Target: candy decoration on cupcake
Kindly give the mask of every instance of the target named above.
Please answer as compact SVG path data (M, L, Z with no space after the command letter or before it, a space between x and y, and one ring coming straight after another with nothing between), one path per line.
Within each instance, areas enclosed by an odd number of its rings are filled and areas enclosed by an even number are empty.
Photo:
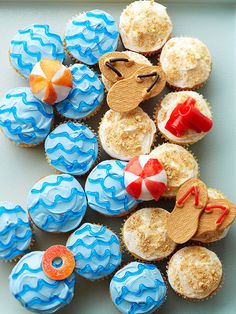
M50 279L55 280L62 280L67 278L73 273L75 266L75 260L73 255L70 250L66 247L62 245L54 245L49 248L45 251L43 256L42 259L42 267L44 272Z
M68 95L72 87L72 75L70 69L66 68L59 60L42 59L41 61L37 63L33 68L31 73L29 77L29 82L33 93L35 97L48 104L53 105L65 99Z
M167 176L163 166L158 160L157 158L153 158L147 155L141 155L140 157L135 157L129 161L124 170L124 179L126 191L136 199L143 200L158 200L161 196L166 190L167 186Z

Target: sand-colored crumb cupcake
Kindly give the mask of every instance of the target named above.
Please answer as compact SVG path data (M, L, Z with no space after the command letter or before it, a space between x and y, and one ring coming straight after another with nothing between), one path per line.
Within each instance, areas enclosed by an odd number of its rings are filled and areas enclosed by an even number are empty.
M197 300L207 299L212 295L216 293L220 286L222 281L223 274L222 265L219 259L215 253L203 247L197 246L191 246L189 247L185 247L176 252L170 259L167 272L168 278L169 283L176 293L185 298Z
M160 57L160 63L164 72L165 72L167 79L167 83L175 89L180 90L189 89L191 90L200 88L208 79L211 71L212 65L212 61L210 53L206 45L199 40L195 38L187 37L176 37L169 40L163 48Z
M99 138L102 146L106 153L112 157L123 160L129 160L136 156L149 153L154 140L154 136L156 132L155 124L145 112L139 107L138 107L133 110L129 112L125 113L119 113L112 110L108 110L105 114L101 121L99 129Z
M147 261L155 261L163 259L168 256L175 250L176 244L168 237L167 230L167 220L169 212L161 208L142 208L131 215L125 222L122 229L122 236L123 242L126 248L134 257Z
M172 31L172 23L169 16L166 11L166 7L152 0L150 1L136 1L130 4L125 8L121 14L120 19L119 25L120 31L120 35L123 43L126 49L141 53L145 55L153 54L159 52L170 36Z
M176 143L182 145L195 143L203 138L211 129L213 124L212 121L212 113L209 105L202 95L194 91L181 91L177 92L173 92L166 95L156 109L155 118L157 126L161 134L168 140L173 143Z
M150 156L158 159L162 163L167 174L167 189L163 196L166 197L175 197L178 190L181 185L188 180L192 178L197 178L199 175L199 168L198 163L192 153L178 144L165 143L157 147L151 151Z
M152 63L144 56L138 53L131 51L124 51L125 54L132 60L139 64L148 65L152 65ZM115 83L110 82L103 74L101 74L101 78L106 90L109 91L112 86Z

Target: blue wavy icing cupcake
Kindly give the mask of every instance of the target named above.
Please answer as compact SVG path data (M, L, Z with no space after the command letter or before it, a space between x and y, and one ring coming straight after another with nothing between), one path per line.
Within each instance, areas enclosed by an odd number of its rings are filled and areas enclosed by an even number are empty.
M42 268L42 259L44 252L39 251L35 251L24 256L14 267L9 277L9 286L11 294L28 310L38 313L54 313L66 305L69 304L73 297L74 293L75 277L73 273L67 278L63 280L53 280L47 277Z
M93 10L78 15L71 20L67 25L65 35L65 45L67 50L72 57L78 61L91 65L96 64L103 54L116 50L118 42L119 34L118 29L116 23L114 19L111 15L104 11L100 10Z
M98 212L107 216L122 216L128 214L131 210L135 208L139 202L126 192L124 182L124 169L127 163L127 162L116 160L106 160L98 164L91 172L88 176L85 186L85 190L87 197L89 206L94 210Z
M76 262L75 270L79 275L90 280L95 280L103 278L109 275L120 265L122 257L120 245L120 242L116 234L114 233L105 226L98 225L89 223L85 223L70 236L68 240L66 245L68 249L72 252L75 258L75 264Z
M151 264L145 264L138 262L131 262L117 272L113 277L110 283L110 293L112 300L114 304L121 313L126 314L137 314L152 313L158 309L162 305L165 300L167 290L165 282L162 277L161 273L155 265Z
M59 35L51 31L49 25L38 24L34 24L29 26L24 29L18 31L11 41L9 51L9 58L12 65L19 74L26 78L28 78L35 64L44 58L51 59L56 59L62 62L65 57L63 45L61 38Z
M32 244L33 237L31 227L29 221L28 216L25 210L20 206L11 202L5 201L0 203L0 260L5 261L9 261L18 259L22 255L26 253Z
M43 178L34 185L28 195L28 210L33 223L39 228L45 231L58 233L71 231L79 225L85 214L87 207L87 201L85 193L79 182L72 176L68 174L63 174L61 175L50 175Z
M63 116L70 119L83 119L88 118L97 112L101 106L104 96L104 88L103 84L98 77L98 75L94 72L87 66L83 64L75 64L70 68L72 75L72 80L73 86L67 98L61 102L56 105L57 111Z
M56 169L61 172L62 172L78 176L82 175L89 171L94 164L98 156L98 142L97 137L94 132L90 130L88 126L82 124L69 121L69 122L62 124L57 127L50 133L46 139L45 144L45 148L46 156L50 164Z
M43 142L50 131L53 118L53 108L43 103L34 97L29 87L20 87L9 90L0 101L0 127L7 138L12 141L21 146L28 147L35 146Z

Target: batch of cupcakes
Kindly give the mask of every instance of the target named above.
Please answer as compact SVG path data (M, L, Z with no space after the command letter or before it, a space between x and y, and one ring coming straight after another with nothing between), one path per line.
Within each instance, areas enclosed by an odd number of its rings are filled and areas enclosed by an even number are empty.
M190 37L171 37L172 23L165 7L153 1L135 1L127 6L120 15L119 28L110 13L99 10L94 10L78 14L67 23L63 39L47 25L35 24L18 31L10 43L9 54L10 63L19 75L28 80L29 86L10 89L0 101L0 125L2 133L11 141L22 147L44 146L47 161L58 173L39 179L28 193L27 212L20 205L7 201L0 202L0 260L17 262L9 277L10 292L28 310L40 313L53 313L70 303L74 294L75 274L92 281L108 277L111 300L119 311L124 314L151 313L159 309L166 299L168 284L181 298L193 300L204 300L214 295L222 285L223 275L221 260L205 245L225 238L236 216L236 207L219 190L209 187L199 179L199 165L188 146L200 140L212 129L212 112L208 101L196 91L207 82L212 66L211 56L206 45L198 39ZM50 247L45 251L33 251L34 235L33 226L49 233L71 233L65 246L59 244ZM81 223L88 206L98 215L114 217L126 216L119 236L106 226L92 223ZM97 113L105 100L109 108L98 126L98 137L89 125L89 118ZM153 117L149 115L139 105L160 94L167 84L170 91L161 99L157 99ZM174 209L170 212L163 208L145 206L145 201L156 200L160 198L176 199ZM134 261L122 266L122 248L133 256ZM164 275L158 268L158 262L166 258L167 271ZM110 156L109 160L99 160L101 148ZM66 53L71 57L73 65L67 66L63 65ZM163 144L155 144L157 133L166 139ZM116 51L119 37L123 44L124 52ZM85 189L80 184L80 176L86 176ZM154 66L149 59L150 56L157 61Z

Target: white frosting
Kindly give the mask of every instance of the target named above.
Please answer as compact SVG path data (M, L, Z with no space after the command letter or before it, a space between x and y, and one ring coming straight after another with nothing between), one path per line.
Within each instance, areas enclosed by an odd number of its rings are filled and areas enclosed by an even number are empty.
M166 11L166 7L160 4L153 1L135 1L127 6L123 11L120 17L120 21L119 25L121 38L124 45L127 49L132 50L138 52L147 52L158 51L165 43L169 37L172 31L172 24L170 19Z
M153 261L162 259L166 257L172 253L177 245L168 237L167 230L167 219L170 213L161 208L144 208L139 210L130 216L126 221L123 227L123 240L125 245L130 252L136 256L145 260L149 261Z
M179 144L183 144L194 143L198 141L204 137L208 133L204 132L198 133L191 129L187 129L183 137L178 137L174 135L165 128L166 124L168 121L173 111L179 103L183 102L189 97L195 98L196 102L195 107L200 110L201 113L211 119L212 119L212 114L207 102L202 95L196 92L192 91L183 91L179 92L174 92L167 94L161 102L159 111L157 115L157 125L160 131L165 137L174 142Z
M205 82L208 78L210 74L212 65L210 53L206 45L199 40L195 38L185 37L176 37L169 40L163 48L160 57L160 61L162 68L165 73L167 77L167 82L172 85L176 87L183 88L192 88L196 86Z
M172 288L178 293L188 298L197 299L203 299L209 297L219 286L221 282L222 278L222 265L219 259L215 253L203 247L196 246L185 247L181 249L174 254L170 260L167 272L169 282Z

